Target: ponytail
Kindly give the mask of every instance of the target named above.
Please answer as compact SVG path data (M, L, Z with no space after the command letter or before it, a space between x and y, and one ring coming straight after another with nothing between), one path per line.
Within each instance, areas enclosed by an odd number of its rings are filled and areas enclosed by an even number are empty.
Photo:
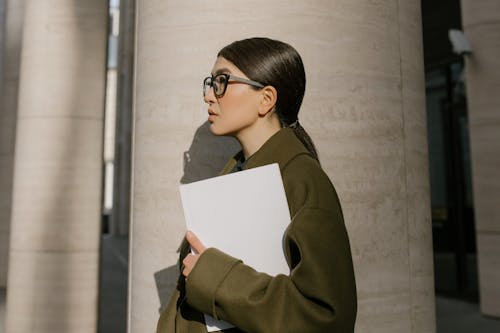
M289 125L287 126L292 129L294 133L301 142L310 153L314 159L316 159L319 163L319 159L317 151L313 142L311 138L305 130L301 125L297 119L296 121Z

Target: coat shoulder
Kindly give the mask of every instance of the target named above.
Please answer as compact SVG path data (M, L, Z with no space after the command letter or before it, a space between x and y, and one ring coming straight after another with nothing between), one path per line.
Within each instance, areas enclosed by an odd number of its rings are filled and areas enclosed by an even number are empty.
M302 207L316 208L333 211L340 210L340 202L336 191L330 179L321 166L318 161L308 154L301 154L296 156L283 166L281 171L286 194L292 218Z

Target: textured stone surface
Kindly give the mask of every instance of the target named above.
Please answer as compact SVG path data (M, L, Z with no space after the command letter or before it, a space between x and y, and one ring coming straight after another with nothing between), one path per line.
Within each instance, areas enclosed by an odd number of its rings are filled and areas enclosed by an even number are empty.
M3 82L2 83L3 77L3 71L4 61L3 63L4 55L4 48L5 28L6 24L5 23L6 0L0 0L0 97L1 95L1 89Z
M472 154L473 187L474 191L474 209L476 221L476 231L500 233L500 213L499 209L500 205L500 120L498 123L494 123L482 125L469 125ZM500 103L498 105L500 109Z
M491 267L492 263L498 255L499 247L493 244L495 239L498 244L500 228L500 214L498 208L500 204L500 112L500 58L500 2L493 0L478 1L468 0L462 0L461 4L464 27L464 32L472 47L472 54L466 57L466 73L465 78L467 93L473 188L474 208L477 237L478 268L479 274L480 306L482 313L493 316L500 317L500 289L498 265Z
M101 211L100 205L101 199L101 146L99 141L92 143L89 138L99 139L102 134L102 121L66 117L60 118L40 117L21 117L18 122L18 131L14 201L12 212L12 241L11 249L28 250L73 251L97 249L99 242Z
M173 1L138 1L136 91L134 146L132 239L131 250L130 331L135 332L153 331L158 316L154 313L160 306L154 281L154 274L176 263L176 250L185 229L177 187L182 176L183 154L189 147L196 130L207 118L201 97L201 79L209 73L218 50L231 41L254 36L266 36L283 40L295 46L302 55L306 69L308 84L300 119L318 147L322 164L338 190L343 205L354 258L358 292L359 308L356 332L435 332L428 176L420 12L419 5L394 2L356 2L344 1L275 2L257 1L234 6L228 0L211 3L186 1L181 4ZM176 279L170 278L172 288Z
M500 60L497 55L500 49L500 18L495 22L490 22L483 24L477 24L470 27L465 26L465 32L473 50L471 55L466 58L466 81L469 110L469 122L471 126L490 125L491 123L500 124L500 114L497 107L500 103L500 96L496 92L500 91Z
M96 322L98 267L96 263L98 259L98 252L94 251L84 252L31 252L12 250L10 256L11 261L9 274L12 271L16 273L15 278L9 279L7 294L7 332L92 332L96 331Z
M499 286L500 276L500 259L499 255L500 251L500 233L485 233L478 231L477 237L478 243L477 248L479 255L479 268L480 298L480 307L483 314L496 317L499 317L500 311L500 290Z
M104 97L107 4L99 0L83 1L61 1L42 0L26 2L17 119L10 255L8 278L6 326L8 332L94 332L97 327L97 299L99 238L101 215L102 130Z
M19 73L20 56L22 36L22 27L24 11L24 0L9 0L3 1L5 8L5 21L1 22L5 24L5 33L2 46L3 48L3 65L0 89L0 207L0 287L6 287L7 277L8 253L11 215L12 195L12 186L15 136Z
M408 227L409 272L411 307L411 332L435 332L434 275L433 266L428 263L433 259L430 205L430 188L428 162L426 117L425 106L424 84L423 45L420 2L412 1L399 1L399 12L402 97L406 179L407 219Z
M497 0L483 0L479 1L473 0L461 0L462 19L462 23L466 31L476 25L483 25L493 23L498 23L500 16L500 7Z

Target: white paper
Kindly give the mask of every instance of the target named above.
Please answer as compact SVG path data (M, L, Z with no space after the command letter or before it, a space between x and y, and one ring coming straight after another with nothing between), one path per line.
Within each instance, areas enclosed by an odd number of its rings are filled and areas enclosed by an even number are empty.
M206 247L215 247L224 252L241 260L258 271L267 273L274 276L281 273L289 275L289 270L283 251L283 239L285 231L290 222L289 210L278 164L274 163L266 166L255 168L180 186L181 196L187 228L195 233ZM208 333L233 326L225 322L218 321L205 314Z

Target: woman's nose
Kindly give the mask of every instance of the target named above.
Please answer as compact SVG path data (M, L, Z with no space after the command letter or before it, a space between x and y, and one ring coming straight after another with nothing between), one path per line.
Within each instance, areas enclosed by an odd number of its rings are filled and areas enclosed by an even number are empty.
M206 92L203 99L204 99L205 103L210 104L216 102L216 98L214 93L214 89L213 86L210 86L210 87Z

